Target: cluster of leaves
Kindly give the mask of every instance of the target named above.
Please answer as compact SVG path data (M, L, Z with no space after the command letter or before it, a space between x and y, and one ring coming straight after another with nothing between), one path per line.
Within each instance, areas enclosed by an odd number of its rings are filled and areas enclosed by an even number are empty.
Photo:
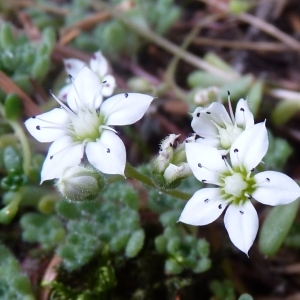
M187 79L187 84L192 89L189 95L189 99L190 111L192 111L198 106L202 106L215 101L223 101L227 99L229 90L233 100L243 98L246 94L249 106L254 116L257 115L262 99L264 85L263 81L255 79L252 74L248 74L241 76L228 64L214 53L208 53L204 56L204 60L219 69L227 73L230 75L226 78L216 75L206 71L200 71L198 70L190 73Z
M20 271L20 267L18 262L11 252L7 248L2 245L0 245L0 290L0 298L2 299L31 300L35 300L31 287L30 282L26 275L22 274Z
M40 82L44 79L50 67L50 56L55 40L55 36L54 31L50 27L44 30L40 41L36 42L30 41L25 34L19 34L13 30L13 28L9 23L5 23L1 25L0 34L0 70L6 74L20 87L26 92L30 92L32 89L30 79L34 79Z
M74 46L85 50L96 51L101 47L101 51L112 59L117 59L120 53L125 53L129 55L135 54L139 48L143 45L143 40L134 32L125 26L119 20L112 19L98 24L89 32L84 32L74 40ZM124 8L122 14L124 18L137 26L144 28L150 28L155 32L162 34L166 33L171 26L180 17L180 9L170 0L156 0L150 2L146 0L135 0L130 7ZM75 23L87 17L92 8L92 0L77 0L63 6L68 12L64 18L55 18L48 15L45 17L44 13L35 8L31 7L28 11L34 22L41 28L48 26L54 27L58 25L69 27ZM124 1L117 0L111 0L109 5L124 6ZM48 5L48 1L39 1L41 2Z

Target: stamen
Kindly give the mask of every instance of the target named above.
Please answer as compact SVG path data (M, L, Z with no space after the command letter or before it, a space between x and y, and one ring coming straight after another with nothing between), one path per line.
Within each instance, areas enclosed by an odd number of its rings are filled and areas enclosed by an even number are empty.
M80 99L78 91L75 84L74 83L74 79L69 73L69 77L72 82L74 88L78 98L78 101L81 101L81 99ZM78 102L77 101L76 97L74 98L77 110L78 111L80 106Z
M110 148L107 148L107 151L105 152L110 153Z
M200 112L199 112L195 115L198 117L200 117Z
M270 178L264 178L266 179L261 182L257 183L256 182L253 186L252 184L252 187L255 188L262 185L262 184L268 182L266 183L270 183Z
M238 148L234 149L234 153L236 154L237 159L239 168L242 173L243 170L242 165L241 165L238 153L240 151L237 149Z
M109 130L115 133L116 134L118 134L118 132L111 127L104 125L100 125L99 128L100 132L102 128L103 129Z
M222 159L224 162L227 168L232 175L235 173L231 166L230 165L227 160L227 156L226 155L222 155Z
M230 115L233 125L235 122L235 120L231 104L230 97L230 93L228 90L228 103Z
M51 95L56 101L56 102L60 104L62 108L66 110L67 112L73 115L75 115L75 113L67 106L54 95L50 89L49 92Z
M124 94L125 98L128 98L128 93L126 93Z
M205 199L204 202L207 203L209 202L209 199Z
M78 144L79 143L75 143L71 145L69 145L67 146L55 153L50 156L49 157L49 158L51 161L54 157L55 156L60 153L64 151L69 148L71 148ZM83 158L83 153L85 152L82 152L82 156ZM84 144L83 147L84 148L85 143L82 144Z
M244 213L244 211L239 211L242 216Z
M240 111L244 112L243 113L243 129L247 128L246 127L246 123L245 110L244 108L240 108Z

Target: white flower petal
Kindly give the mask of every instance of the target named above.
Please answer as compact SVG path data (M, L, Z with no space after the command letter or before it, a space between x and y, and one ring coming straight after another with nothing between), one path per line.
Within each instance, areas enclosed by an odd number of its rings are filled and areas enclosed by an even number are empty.
M59 91L57 98L62 101L66 103L67 101L67 96L72 86L72 84L69 84L65 86Z
M192 197L186 204L178 221L188 224L197 226L198 225L206 225L216 220L222 213L227 205L225 201L220 198L220 192L219 188L203 188L195 193Z
M120 138L113 132L109 130L105 130L102 134L98 142L91 142L87 143L86 148L86 152L87 158L92 165L99 170L104 173L109 174L117 174L124 175L125 166L126 162L126 152L124 144Z
M102 96L101 92L102 88L102 84L99 80L95 73L93 73L88 67L83 67L76 77L74 79L71 87L67 96L67 102L70 108L76 113L80 108L88 107L91 109L97 109L101 105L102 101Z
M273 171L265 171L255 175L254 178L258 185L255 191L252 193L252 197L256 200L264 204L275 206L276 205L281 205L290 203L295 200L300 196L300 188L296 182L288 176L282 173Z
M195 112L193 114L193 118L191 124L191 126L196 133L202 137L213 136L218 136L218 130L217 128L212 121L210 117L211 116L203 115L202 111L199 116L198 118L198 113L195 114L196 111L200 111L198 107Z
M74 144L70 136L65 136L53 142L49 149L46 159L45 159L41 173L41 183L46 180L48 180L61 177L62 173L66 167L71 166L75 166L79 165L83 156L83 148L82 144Z
M254 124L254 118L252 113L249 108L248 103L246 100L242 99L240 99L236 106L235 121L236 125L237 125L242 128L246 129L252 127Z
M102 104L100 109L100 113L105 116L106 125L125 125L132 124L141 119L149 107L151 103L154 98L148 95L137 93L126 93L116 95L108 99Z
M230 155L231 161L233 167L244 166L248 170L255 168L259 164L266 153L268 148L268 137L265 122L262 122L257 124L242 132L236 139L232 144L230 151Z
M103 85L102 90L101 92L103 96L108 97L106 96L111 96L115 88L116 84L115 78L111 75L105 75L103 78Z
M64 62L66 72L70 75L75 78L82 68L86 65L85 62L82 61L78 59L70 58L72 59L65 59Z
M217 148L220 146L220 141L218 137L217 136L215 137L203 137L203 136L195 140L196 143L205 144L205 145Z
M218 184L219 182L219 173L227 170L225 163L222 158L222 156L219 151L215 148L203 144L197 143L186 143L185 147L186 151L187 161L189 164L194 175L199 181Z
M192 115L193 119L191 125L195 132L201 136L214 135L218 135L218 130L214 124L214 123L224 128L224 124L232 124L232 120L230 118L228 113L225 108L223 104L216 102L214 102L208 106L204 108L200 107L196 108L196 109Z
M107 74L108 70L108 63L104 56L102 55L101 51L96 51L98 52L95 52L90 60L90 69L95 73L101 77L102 77Z
M233 244L247 255L249 250L253 243L257 234L259 223L257 212L251 202L247 201L242 205L235 205L231 204L227 209L224 219L225 226L228 232L230 238Z
M34 117L29 119L24 123L27 129L34 138L41 142L51 142L58 138L62 137L66 134L64 130L65 124L69 123L69 117L67 112L64 109L56 108L48 112Z

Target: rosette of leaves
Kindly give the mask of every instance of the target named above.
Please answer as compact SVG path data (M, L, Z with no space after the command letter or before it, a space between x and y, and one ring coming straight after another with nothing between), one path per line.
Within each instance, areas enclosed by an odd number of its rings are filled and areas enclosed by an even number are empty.
M0 265L1 263L0 272L0 298L3 299L28 300L34 300L35 298L31 289L30 282L27 276L21 272L19 264L17 260L9 250L4 246L0 244Z
M47 28L43 31L41 40L37 42L30 41L26 35L22 33L19 34L9 23L3 23L0 28L0 70L8 76L19 86L27 92L30 92L32 88L30 79L34 79L40 82L44 79L50 67L50 56L55 40L54 32L51 28Z
M66 269L70 271L76 270L87 264L92 259L98 255L110 255L114 256L119 254L131 258L137 255L143 246L144 240L144 232L140 224L140 219L138 211L138 196L134 189L127 184L123 183L116 183L110 185L102 194L103 200L100 202L93 202L75 203L62 201L58 202L56 208L59 215L66 220L67 234L63 243L58 246L57 251L58 255L63 258L63 264Z

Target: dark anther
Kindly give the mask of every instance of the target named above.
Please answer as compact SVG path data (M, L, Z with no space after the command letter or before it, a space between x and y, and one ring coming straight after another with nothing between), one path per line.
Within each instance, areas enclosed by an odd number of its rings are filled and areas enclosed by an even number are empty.
M31 117L34 119L37 117L35 116Z
M239 211L242 216L244 213L243 211Z
M39 125L35 127L37 128L35 129L40 130L41 129Z
M203 179L204 180L200 180L204 183L207 181Z
M238 149L234 149L234 153L236 153L240 151Z
M249 171L252 172L256 169L253 168Z
M230 91L228 91L228 96L230 96Z
M268 178L265 179L269 182L270 182L270 179Z
M70 74L68 74L68 77L72 80L73 80L73 76Z
M200 113L198 111L197 116L198 117L200 117Z
M218 207L220 209L222 209L222 204L219 204Z
M105 81L101 82L104 84L107 83L106 79Z
M209 199L205 199L204 202L207 203L209 202Z
M200 163L198 163L198 167L202 168L202 164Z
M197 139L201 138L201 136L197 134L195 135L195 139Z
M110 149L108 147L106 152L109 153L110 153Z
M53 159L53 155L49 157L51 161Z
M252 199L252 195L249 195L248 198L250 201Z
M171 147L173 147L173 144L171 143L168 145Z
M207 111L206 114L210 114L212 113Z
M224 160L228 157L226 155L222 155L222 159Z
M126 99L128 97L128 93L126 93L124 95Z
M244 108L242 108L239 110L244 112Z

